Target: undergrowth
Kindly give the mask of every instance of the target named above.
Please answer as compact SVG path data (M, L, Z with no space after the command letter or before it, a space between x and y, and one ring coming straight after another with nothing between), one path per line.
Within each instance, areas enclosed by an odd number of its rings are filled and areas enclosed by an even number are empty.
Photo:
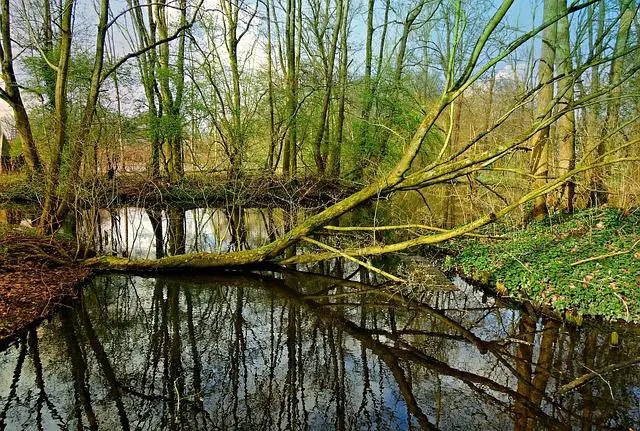
M6 204L10 202L14 203L35 202L37 201L37 196L42 194L43 186L42 184L35 182L28 181L24 173L7 173L0 175L0 203Z
M445 269L455 270L467 277L495 287L499 293L548 305L560 312L568 311L574 314L598 316L608 319L623 319L629 321L640 322L640 209L625 214L615 209L582 210L572 215L559 214L540 222L533 223L523 229L509 233L506 240L460 240L444 245L450 254L445 260Z

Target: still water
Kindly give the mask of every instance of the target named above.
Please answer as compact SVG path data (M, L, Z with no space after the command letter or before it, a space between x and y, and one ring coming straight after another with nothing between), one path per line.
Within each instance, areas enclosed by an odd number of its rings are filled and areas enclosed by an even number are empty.
M352 263L333 261L283 271L227 272L149 277L105 273L91 280L77 300L61 308L51 320L29 330L0 352L0 430L101 429L174 430L393 430L400 429L485 430L627 430L640 428L640 327L597 324L588 320L578 329L542 316L531 307L503 303L457 278L451 283L424 275L425 280L401 288L388 285ZM150 258L198 250L222 251L259 246L292 222L278 210L252 209L234 212L220 210L160 211L126 208L91 216L89 225L78 222L71 228L105 253ZM403 273L427 264L419 258L403 258L375 262L387 271ZM620 342L612 346L611 333L615 331Z
M609 342L611 328L591 325L577 331L521 310L508 308L458 280L457 290L403 291L367 285L365 272L348 282L332 276L288 271L281 273L238 273L203 276L147 278L108 274L94 278L79 300L59 312L51 321L31 330L0 355L0 429L182 429L186 430L253 429L484 429L635 429L640 423L640 369L633 366L607 372L607 366L627 364L640 356L640 335L637 328L617 328L622 343L613 349ZM580 386L564 393L563 386L593 370L606 370Z

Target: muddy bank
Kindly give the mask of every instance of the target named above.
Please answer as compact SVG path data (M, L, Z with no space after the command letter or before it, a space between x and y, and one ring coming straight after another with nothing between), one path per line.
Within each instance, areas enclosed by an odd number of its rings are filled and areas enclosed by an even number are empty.
M73 255L68 251L73 249L72 244L62 239L54 239L40 236L31 230L5 227L0 230L0 346L26 327L48 316L60 306L76 296L77 286L89 276L90 271L74 262Z

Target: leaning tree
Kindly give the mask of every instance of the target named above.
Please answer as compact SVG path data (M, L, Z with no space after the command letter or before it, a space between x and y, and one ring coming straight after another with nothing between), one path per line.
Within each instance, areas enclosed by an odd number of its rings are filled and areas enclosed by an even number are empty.
M415 162L425 149L428 134L439 128L437 123L453 103L489 75L518 49L542 35L549 37L551 27L566 25L566 19L598 4L601 0L576 1L551 8L541 24L505 42L503 28L506 24L506 16L515 1L504 0L487 20L482 30L464 55L458 55L459 41L465 28L465 14L460 1L456 2L452 47L445 62L444 85L440 95L425 112L411 139L406 143L403 153L394 167L376 177L358 191L306 219L268 244L256 249L221 254L201 253L166 257L152 261L107 257L92 259L87 263L104 268L130 270L153 270L237 266L269 262L285 264L305 263L345 256L367 266L358 257L394 252L421 245L432 244L467 234L508 214L525 203L541 198L571 181L579 174L625 161L639 160L625 150L637 145L639 139L627 139L602 151L596 148L619 131L619 127L609 130L582 150L582 159L564 165L555 176L534 172L510 170L533 180L530 191L499 209L481 215L472 221L449 230L443 230L430 234L420 234L396 243L340 250L309 237L320 229L330 228L331 221L364 203L401 191L420 190L493 169L497 162L521 152L531 152L532 145L538 151L551 151L538 146L553 144L546 136L547 130L569 114L590 106L603 98L618 97L621 86L637 73L640 65L636 58L637 44L609 49L601 39L580 63L569 67L568 63L540 74L536 85L518 96L510 106L501 110L502 114L455 148L451 147L451 139L445 139L438 148L428 148L433 157L423 166ZM537 104L533 121L525 129L494 145L480 145L504 126L520 108L533 102ZM588 92L574 93L574 88L585 79L590 69L613 63L622 66L608 83ZM300 241L313 244L319 251L283 258L283 252ZM616 18L603 29L602 36L614 34L621 25L625 25L628 9L623 7ZM371 230L400 229L404 226L369 226L346 228L352 230ZM548 0L558 4L566 0Z

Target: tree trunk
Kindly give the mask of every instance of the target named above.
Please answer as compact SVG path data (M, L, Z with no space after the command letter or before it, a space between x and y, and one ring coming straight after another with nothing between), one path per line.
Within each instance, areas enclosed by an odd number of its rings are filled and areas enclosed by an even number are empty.
M595 146L596 150L594 155L597 157L605 152L604 142L599 139L601 134L598 122L601 114L601 103L597 102L587 109L587 141L589 150ZM596 53L595 59L599 60L602 56L603 37L604 33L605 17L606 12L604 2L600 2L597 9L596 33L593 35L593 22L589 22L589 51ZM597 206L606 199L606 195L602 178L600 178L600 170L596 169L589 173L589 193L588 206L593 207ZM590 89L592 93L599 91L601 86L600 72L599 65L597 64L590 69L592 77ZM591 21L596 14L596 7L594 4Z
M285 42L286 60L287 64L285 82L286 106L286 113L289 124L284 147L283 162L283 175L293 177L297 169L296 163L297 155L297 122L296 118L297 104L297 85L296 42L296 0L287 0L285 35Z
M336 136L329 155L328 165L332 177L337 178L340 176L341 159L341 150L343 145L344 133L345 113L346 95L348 75L348 47L347 42L348 38L349 24L348 14L350 6L350 1L346 0L344 16L342 21L342 25L340 47L340 61L339 78L340 92L338 108L338 115L336 129Z
M373 47L375 0L368 0L367 29L365 47L365 65L363 81L364 87L362 100L361 119L361 127L359 141L360 153L365 160L367 158L363 156L367 153L367 145L369 125L369 120L373 104L374 96L373 96L372 73ZM358 162L357 170L360 174L364 168L364 160ZM385 17L388 13L388 8L385 14ZM384 40L381 40L381 44L384 44ZM386 2L388 7L389 0Z
M71 29L74 0L66 0L62 11L60 26L59 58L57 69L55 99L55 128L54 151L47 174L45 186L45 198L40 226L45 229L51 229L53 224L58 223L55 219L57 192L59 184L63 150L67 142L67 90L72 36Z
M230 143L233 154L233 160L230 173L232 178L241 172L242 168L245 148L244 135L242 128L241 109L240 74L238 64L238 54L237 50L239 41L237 35L239 14L239 5L232 0L222 2L223 12L226 21L227 35L228 59L231 72L232 89L231 100L231 130Z
M572 107L574 95L574 84L571 74L573 70L573 64L571 55L568 17L564 16L558 23L558 38L556 59L559 72L567 77L559 83L560 100L557 109L562 110ZM561 176L575 167L575 110L570 110L559 119L557 128L559 143L558 172ZM573 213L573 204L575 193L575 183L572 178L560 191L560 197L565 203L559 202L569 213ZM567 5L565 0L558 0L560 14L566 13Z
M402 85L402 78L404 70L409 37L414 27L414 23L420 15L427 0L421 0L418 4L413 7L407 14L403 22L403 27L401 36L398 42L398 50L395 67L393 73L393 80L392 87L393 91L391 108L386 115L388 121L392 122L397 114L397 106ZM391 135L386 129L382 134L379 148L375 149L374 156L374 161L378 162L385 157L388 151L388 143ZM378 70L378 75L381 73Z
M614 83L619 81L622 75L625 61L623 55L624 51L628 48L628 44L630 29L636 10L634 0L620 0L620 15L619 26L613 55L614 57L610 64L609 83ZM608 150L607 141L620 139L621 134L615 132L619 125L622 89L620 85L612 89L606 109L606 117L604 121L605 126L602 130L600 137L600 142L596 150L596 157L602 157ZM593 187L593 195L592 204L599 205L605 204L608 200L607 187L604 180L609 170L605 166L595 173L596 181Z
M176 56L176 69L174 74L170 74L170 49L168 41L159 45L158 63L163 73L158 76L160 96L163 115L163 135L168 147L168 155L167 165L170 181L180 181L184 175L183 152L182 118L180 114L184 85L184 54L185 36L183 31L179 38ZM159 40L168 40L168 27L166 5L166 0L160 0L155 9L155 16ZM180 27L186 23L186 0L180 0ZM174 76L173 83L170 76Z
M104 61L107 26L107 22L109 14L109 0L101 0L100 12L96 42L96 51L94 57L94 61L88 94L80 125L80 129L71 146L69 169L66 182L63 187L62 199L56 211L55 220L63 220L68 210L74 195L75 188L80 181L80 172L85 150L85 146L89 139L94 115L98 100L102 79L102 73ZM94 152L96 173L98 172L97 153L97 147ZM66 88L64 97L66 100Z
M150 149L150 162L147 168L149 174L152 179L157 179L161 177L160 166L160 160L162 143L158 129L160 118L162 115L162 109L159 105L156 97L157 83L155 70L157 66L157 53L156 48L154 48L137 57L138 65L147 102L148 107L147 116L147 123L149 131ZM137 45L139 50L147 46L151 46L156 43L156 24L150 0L143 6L146 8L147 16L145 20L144 13L144 9L138 0L127 0L128 5L133 11L133 21L137 35Z
M551 114L549 109L554 97L554 86L553 79L556 43L557 27L555 22L543 31L541 52L539 66L539 83L542 87L538 95L537 120L548 118ZM551 145L550 136L550 127L544 127L534 135L531 157L531 173L536 177L533 182L534 189L540 187L547 181L549 172L549 153ZM546 196L542 195L536 198L533 203L532 216L535 220L542 220L547 214ZM543 21L550 20L557 16L558 12L557 8L558 0L544 0Z
M344 17L344 13L343 0L336 0L336 9L337 17L334 26L329 48L328 56L325 60L325 91L322 104L320 110L320 115L318 128L313 145L314 158L318 175L324 175L326 167L326 161L323 155L322 144L325 137L327 121L333 86L333 76L338 40ZM319 45L323 45L323 40L317 33L317 27L316 32ZM320 52L324 52L323 48Z
M13 65L13 56L10 25L10 4L9 0L2 0L2 14L0 18L1 43L0 46L0 59L2 66L2 75L5 86L4 91L0 91L0 97L10 105L14 113L16 129L21 140L23 154L30 173L35 174L42 174L42 168L40 159L32 133L30 122L22 100L19 87L16 78Z
M275 108L274 95L273 72L273 54L271 28L271 11L270 0L265 0L266 17L267 25L267 59L268 63L267 68L268 90L269 116L269 127L270 125L269 135L270 139L268 156L266 166L268 171L274 171L278 168L275 162L276 138L275 125Z

